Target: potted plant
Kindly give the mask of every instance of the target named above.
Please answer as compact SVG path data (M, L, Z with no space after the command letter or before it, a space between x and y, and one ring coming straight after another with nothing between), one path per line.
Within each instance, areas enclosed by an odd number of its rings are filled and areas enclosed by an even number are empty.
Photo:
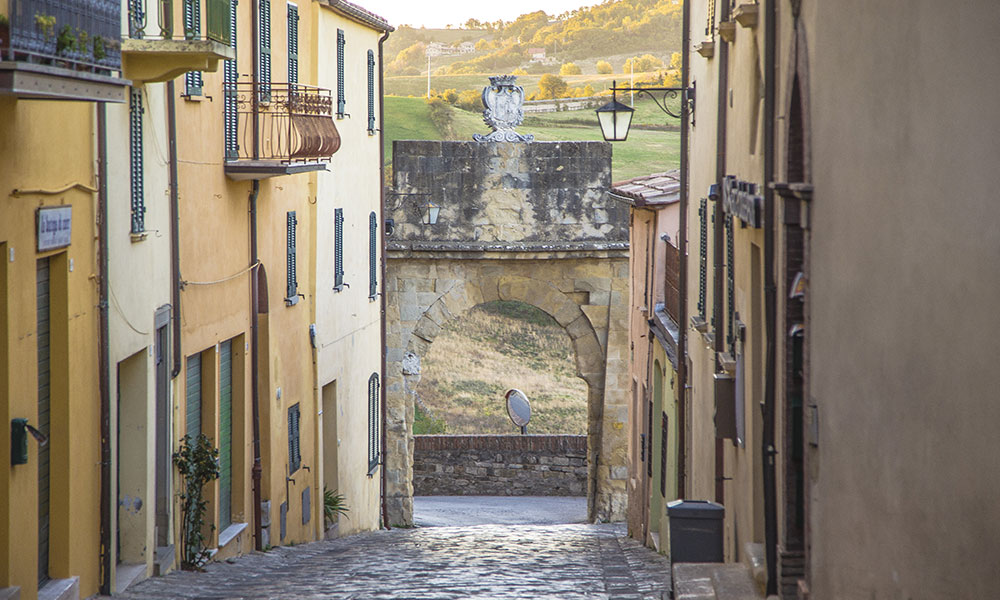
M202 490L205 484L218 478L220 471L218 461L219 451L212 446L208 438L202 433L195 438L185 435L177 452L173 454L173 461L183 478L183 490L180 494L182 519L181 552L182 568L189 570L201 570L210 557L210 551L205 547L204 518L209 504L202 496ZM214 532L214 525L210 525L209 530Z
M335 528L340 516L347 516L349 510L346 504L344 496L335 490L332 491L324 486L324 518L326 525L327 538L336 537Z

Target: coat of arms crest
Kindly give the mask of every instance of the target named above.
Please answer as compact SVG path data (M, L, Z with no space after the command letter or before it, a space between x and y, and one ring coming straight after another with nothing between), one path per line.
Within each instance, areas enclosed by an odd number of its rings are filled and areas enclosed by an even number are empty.
M490 86L484 88L482 99L485 109L483 113L484 122L494 130L488 135L477 134L473 136L475 141L486 142L502 141L507 142L529 142L534 140L533 135L523 135L516 132L514 128L522 123L523 117L524 89L516 83L516 76L510 75L490 77Z

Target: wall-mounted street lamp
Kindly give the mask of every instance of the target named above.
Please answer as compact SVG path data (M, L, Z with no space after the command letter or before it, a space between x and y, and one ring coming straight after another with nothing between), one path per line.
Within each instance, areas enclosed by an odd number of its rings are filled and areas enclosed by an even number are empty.
M695 99L695 88L693 84L688 88L654 87L616 87L616 81L612 81L612 101L596 110L598 118L605 141L626 141L634 109L617 101L616 96L617 92L633 92L648 95L663 112L674 118L680 119L681 115L671 111L666 101L680 96L682 104L682 113L684 103L687 103L688 110L693 114Z
M420 206L421 216L422 216L421 220L424 225L433 225L437 223L438 217L440 210L440 206L436 205L429 201L427 203Z

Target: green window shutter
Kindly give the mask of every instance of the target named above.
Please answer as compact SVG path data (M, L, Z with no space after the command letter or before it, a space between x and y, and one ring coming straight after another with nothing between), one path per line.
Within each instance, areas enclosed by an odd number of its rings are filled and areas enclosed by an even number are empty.
M706 294L707 278L708 222L708 214L707 199L703 198L700 200L699 213L700 231L699 288L698 312L700 317L704 319L706 315Z
M297 303L298 299L297 291L296 254L296 237L297 221L295 211L290 211L286 213L287 227L287 263L286 261L287 275L286 279L287 287L286 302L290 305Z
M342 208L336 208L334 218L335 223L334 236L335 287L338 291L343 288L344 284L343 251L343 226L344 220Z
M201 22L200 0L184 0L183 11L185 38L189 40L197 38L201 36ZM201 71L190 71L185 74L185 95L190 96L200 96L203 92L203 79Z
M219 505L219 530L223 530L231 524L232 520L232 340L220 343L219 360L219 388L220 400L219 431L219 464L220 468L219 481L220 490Z
M288 467L289 475L297 471L301 465L300 442L300 414L299 403L289 407L288 414L288 436L289 448Z
M201 411L202 407L201 388L201 354L196 354L187 358L186 365L186 432L194 441L201 432Z
M726 239L726 262L727 284L727 310L726 339L728 343L731 356L736 358L735 313L735 285L734 252L734 232L733 219L730 214L726 214L724 223Z
M375 115L375 59L373 50L369 49L367 54L368 58L367 68L368 82L368 130L369 134L374 134L376 122Z
M237 59L224 61L224 130L225 158L231 160L239 158L238 127L238 98L236 86L238 75ZM230 5L229 23L230 37L230 47L235 49L237 45L237 1L233 0Z
M372 373L369 379L368 390L368 459L369 463L368 474L370 478L378 467L380 460L380 425L379 396L380 390L379 377L379 373Z
M271 68L271 9L270 0L259 0L259 72L261 95L263 96L262 101L269 102L270 98Z
M143 152L143 111L142 92L136 88L132 88L130 95L129 113L130 121L130 183L131 205L131 233L140 233L144 231L144 215L146 210L144 205Z
M668 449L669 421L666 413L661 413L661 429L660 462L660 489L661 497L665 498L666 494L667 464Z
M231 45L234 29L232 24L231 15L235 8L236 0L207 0L207 26L206 37L216 41L225 45Z
M288 37L288 82L293 84L298 82L298 22L299 18L297 6L288 3L287 7L288 13L287 19Z
M370 270L370 288L369 299L374 300L377 296L377 236L377 215L373 210L370 214L369 232L370 234L369 248Z
M344 117L346 106L344 84L345 78L344 74L345 64L345 35L343 29L337 29L337 85L338 89L337 94L337 114L338 118Z

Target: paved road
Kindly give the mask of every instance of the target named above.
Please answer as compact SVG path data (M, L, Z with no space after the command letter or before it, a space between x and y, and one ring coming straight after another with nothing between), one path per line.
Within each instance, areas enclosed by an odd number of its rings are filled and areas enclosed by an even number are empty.
M603 599L668 599L669 567L667 560L626 537L624 524L559 525L435 527L381 531L246 555L229 563L212 563L205 573L176 572L135 585L123 596L127 598L170 599L361 599L454 600L467 598L592 600Z
M419 527L442 526L467 526L493 524L520 525L546 525L580 523L587 522L587 497L445 496L415 496L414 501L414 524Z

